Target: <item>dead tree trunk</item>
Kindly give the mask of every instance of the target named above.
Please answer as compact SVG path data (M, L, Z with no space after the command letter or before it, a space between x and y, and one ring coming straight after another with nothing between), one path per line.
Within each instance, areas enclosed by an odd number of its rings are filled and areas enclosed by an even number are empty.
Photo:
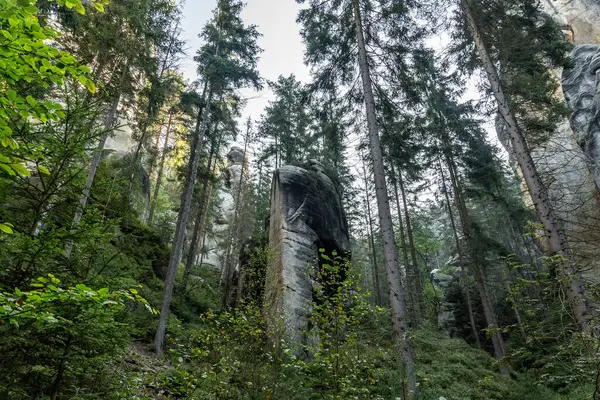
M96 150L93 155L84 188L79 200L79 207L76 211L72 222L71 231L72 233L80 226L82 217L88 202L91 188L98 168L100 163L106 142L111 133L117 118L117 111L121 97L121 88L123 87L129 66L129 60L127 60L124 66L119 83L119 91L113 100L104 125L104 133L101 137ZM73 249L73 242L69 241L65 249L65 256L69 258Z
M224 270L225 268L224 282L223 307L226 307L231 294L231 287L233 278L234 268L232 257L238 252L239 244L241 238L239 222L240 216L242 195L244 187L244 169L246 162L246 155L251 133L251 124L250 119L248 119L244 144L242 167L240 173L240 178L238 184L237 192L234 199L234 217L232 223L229 228L229 237Z
M395 199L397 211L398 223L398 227L400 238L402 253L405 269L406 274L409 267L408 251L407 247L405 234L402 214L403 208L401 207L397 181L395 168L394 167L393 162L390 162L391 168L392 180L394 188ZM413 305L415 301L413 297ZM414 289L413 292L414 295Z
M450 140L446 132L442 128L441 135L441 145L449 173L457 208L459 212L460 219L469 257L469 264L479 293L488 329L492 330L492 342L496 358L500 360L504 358L506 354L504 340L499 330L498 320L496 312L486 284L483 269L485 262L483 251L477 244L473 222L464 200L462 187L459 180L456 167L450 146ZM499 369L503 375L509 375L509 370L503 366Z
M220 136L216 145L213 141L206 169L206 176L203 182L200 201L196 218L195 218L193 235L190 243L190 247L186 261L184 273L183 286L183 291L187 291L187 285L190 273L197 255L201 233L203 233L203 224L205 209L207 209L206 204L208 203L209 187L217 163L216 159L218 156L221 142L221 138Z
M473 305L469 288L467 283L464 269L465 261L461 246L455 221L451 206L451 203L441 161L438 160L440 173L441 176L442 188L445 198L452 230L456 245L458 254L460 267L459 276L460 281L459 283L462 289L466 299L469 317L470 326L478 348L481 349L481 343L479 338L479 334L474 317Z

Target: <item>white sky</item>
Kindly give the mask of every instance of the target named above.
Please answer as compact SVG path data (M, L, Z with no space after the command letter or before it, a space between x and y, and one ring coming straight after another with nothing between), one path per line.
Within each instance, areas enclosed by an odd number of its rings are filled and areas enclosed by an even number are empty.
M257 25L259 32L263 35L259 40L259 46L265 51L261 54L258 68L262 77L268 80L276 80L279 75L285 76L294 73L298 79L307 83L309 79L309 71L303 62L303 54L304 48L299 33L299 28L295 21L299 6L294 0L246 0L247 5L243 12L242 17L247 25ZM186 78L191 81L196 79L196 68L192 59L201 42L197 36L201 31L203 27L212 16L212 11L216 6L217 0L187 0L183 12L184 18L183 22L184 36L188 46L186 59L182 64L182 70ZM272 97L268 89L259 93L249 90L241 92L244 97L249 99L243 113L243 120L249 116L254 120L258 120L264 108Z

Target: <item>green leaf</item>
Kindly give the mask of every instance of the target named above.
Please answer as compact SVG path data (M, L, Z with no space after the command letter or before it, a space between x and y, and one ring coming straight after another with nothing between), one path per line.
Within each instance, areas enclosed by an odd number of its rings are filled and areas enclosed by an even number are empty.
M1 163L0 164L0 169L2 169L6 172L11 176L15 176L16 174L13 169L8 166L7 164Z
M6 224L2 223L0 223L0 231L1 231L7 234L13 234L14 232L11 227Z
M8 99L14 102L17 98L17 92L13 90L7 90L6 93L6 97L7 95Z
M23 176L30 176L31 174L30 172L24 165L16 163L12 163L14 164L10 164L10 166L14 171Z
M104 12L104 10L105 10L103 5L99 3L94 3L96 9L100 12Z
M49 170L46 167L39 165L37 166L37 170L41 173L45 175L49 175L51 174Z

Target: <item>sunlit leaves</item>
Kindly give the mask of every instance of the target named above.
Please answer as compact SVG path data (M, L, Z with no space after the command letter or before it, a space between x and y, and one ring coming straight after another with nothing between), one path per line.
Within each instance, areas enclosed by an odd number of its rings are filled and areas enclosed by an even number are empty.
M38 324L51 323L57 323L64 318L60 314L60 308L66 305L75 306L84 309L96 308L100 309L105 308L111 309L115 312L122 310L130 301L142 304L155 315L157 311L150 307L148 303L135 289L111 291L107 288L96 290L83 284L79 284L69 287L61 287L60 280L51 274L38 278L32 285L33 291L21 291L16 287L12 293L0 292L0 323L8 323L18 328L23 323L32 321ZM7 233L13 233L9 226L0 224L0 230Z
M39 10L35 5L36 1L22 1L0 0L2 5L0 13L0 93L0 152L4 157L0 162L0 168L10 175L17 173L24 175L29 171L17 165L22 164L18 143L11 138L13 131L33 121L44 123L61 118L63 108L58 104L41 98L26 91L32 88L50 89L73 79L92 93L97 90L89 75L89 68L79 65L76 59L67 52L55 48L50 43L59 36L59 32L48 25L42 25L38 19ZM74 9L81 14L86 12L81 0L56 0L59 5ZM103 10L108 0L91 1L98 10Z

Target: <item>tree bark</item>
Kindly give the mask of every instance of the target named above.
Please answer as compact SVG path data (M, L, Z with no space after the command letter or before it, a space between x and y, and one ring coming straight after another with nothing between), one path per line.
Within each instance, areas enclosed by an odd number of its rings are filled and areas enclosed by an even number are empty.
M375 296L375 303L378 307L382 305L379 280L378 263L374 237L373 222L370 201L368 182L365 163L363 158L362 162L363 164L363 171L365 186L365 195L366 197L365 202L367 210L366 221L369 231L369 238L371 250L372 272L373 289Z
M159 146L160 139L164 125L164 121L160 123L157 133L156 138L153 148L153 149L156 155L153 159L149 166L148 175L148 176L150 180L154 171L154 167L156 163L156 159L158 158ZM170 117L171 113L169 113Z
M153 220L154 215L157 201L161 184L164 167L168 150L168 142L171 130L172 124L172 120L173 116L171 112L169 115L169 119L165 136L165 140L162 152L153 195L147 220L147 224L151 224Z
M198 251L200 235L203 231L202 222L203 224L205 209L207 213L206 203L208 202L208 197L209 193L208 186L216 165L216 158L219 152L221 141L220 137L215 146L214 140L210 153L206 169L206 176L203 182L198 211L194 224L194 230L186 262L183 283L183 291L187 291L187 286L188 278Z
M390 161L392 178L394 190L397 212L400 240L401 242L402 254L405 267L405 273L409 267L409 263L407 246L402 215L403 209L400 204L400 197L399 195L395 169L392 161Z
M224 288L223 302L223 308L227 307L229 298L230 301L232 297L231 290L234 270L232 256L238 252L239 244L241 240L240 236L239 221L240 206L244 183L244 177L247 149L249 144L251 124L250 119L248 119L246 133L244 142L243 159L237 191L234 201L234 218L229 230L228 246L226 255L224 281L223 279Z
M479 333L476 324L474 316L472 301L469 288L466 281L464 268L465 260L462 250L454 217L451 206L451 204L441 162L438 159L442 185L442 188L445 198L452 230L456 245L460 266L460 270L459 274L460 284L466 299L469 317L470 327L478 348L481 349L481 343L479 337Z
M583 331L598 336L598 328L591 326L589 319L593 317L595 313L589 299L584 280L572 261L572 253L564 231L560 225L555 211L550 201L547 189L542 181L516 117L503 90L498 72L489 54L472 11L471 6L467 0L461 0L461 7L467 21L468 26L487 75L493 93L497 102L499 114L503 118L515 158L521 170L539 218L543 225L550 250L553 254L560 255L566 259L557 269L561 278L566 282L564 289L573 309L575 320Z
M415 244L410 215L408 209L408 204L405 191L404 183L402 175L402 171L398 168L398 181L403 201L407 233L412 262L410 265L411 270L411 274L413 277L413 284L415 295L416 315L425 313L425 300L424 302L422 287L420 279L420 274L417 261ZM417 326L419 322L417 318L415 322Z
M474 227L472 219L469 213L464 200L462 187L459 180L456 166L451 151L449 138L446 131L442 128L441 133L441 144L448 169L453 190L454 196L467 246L470 259L468 263L472 272L480 297L488 329L494 330L491 336L495 357L500 360L505 357L506 353L503 336L498 331L499 328L497 314L491 300L485 279L483 268L485 261L483 250L477 247ZM505 366L501 366L500 371L502 374L508 376L509 372Z
M190 211L195 185L201 150L203 142L212 96L212 88L208 81L205 84L205 90L207 94L206 100L206 104L198 113L194 135L185 183L181 199L179 211L168 269L164 285L163 297L159 321L154 343L157 357L162 358L164 354L163 348L173 291L178 268L182 258L185 241L186 225Z
M389 294L390 308L394 338L401 350L405 365L405 370L407 382L407 399L411 400L417 397L419 389L417 382L416 370L414 360L413 350L408 338L407 314L404 289L400 277L400 271L398 259L398 251L395 240L389 202L381 145L378 131L374 97L360 10L359 0L352 0L358 51L358 59L363 87L363 92L367 117L367 122L371 153L373 161L374 177L381 232L384 251Z
M111 104L110 110L105 122L104 128L105 132L101 137L96 150L93 155L84 188L79 200L79 207L76 211L72 222L71 233L74 233L76 229L80 226L83 213L87 205L91 188L103 154L104 147L116 120L118 106L121 98L120 90ZM123 87L129 65L129 60L127 60L120 78L119 88ZM73 248L73 242L69 241L65 248L65 257L70 258Z

